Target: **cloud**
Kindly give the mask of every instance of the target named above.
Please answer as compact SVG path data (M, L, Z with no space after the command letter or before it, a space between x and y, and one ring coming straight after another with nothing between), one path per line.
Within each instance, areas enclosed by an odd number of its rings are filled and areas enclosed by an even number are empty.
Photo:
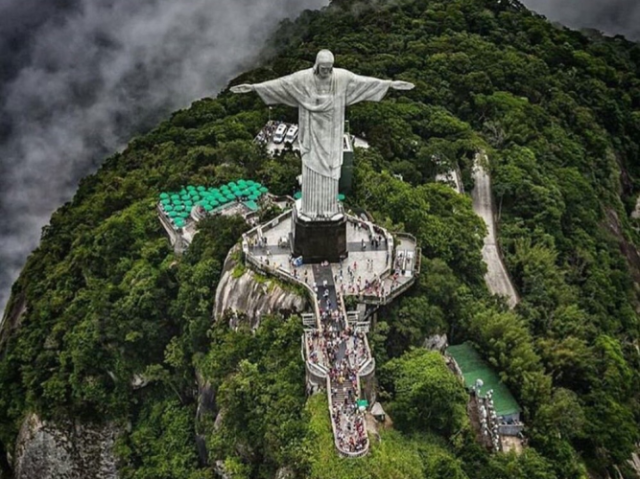
M132 134L152 125L169 112L202 97L216 94L234 76L251 65L269 35L283 18L295 16L305 9L317 9L327 4L328 0L184 0L176 3L157 0L106 0L99 2L84 0L42 2L38 0L4 0L0 5L0 173L0 312L4 309L11 284L17 276L28 254L38 245L42 226L46 225L54 209L71 198L80 178L95 170L101 159L123 146Z
M594 28L610 35L621 34L634 41L640 40L640 3L636 0L521 0L530 9L546 16L549 20L559 22L573 28Z

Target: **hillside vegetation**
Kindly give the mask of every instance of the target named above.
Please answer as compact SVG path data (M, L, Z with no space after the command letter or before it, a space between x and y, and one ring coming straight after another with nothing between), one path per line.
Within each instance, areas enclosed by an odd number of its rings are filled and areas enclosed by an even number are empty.
M590 37L553 26L514 1L454 0L443 2L422 0L366 1L334 0L330 7L283 24L266 49L270 59L232 83L259 82L311 66L319 48L333 50L337 65L360 74L415 82L414 91L390 93L383 102L358 104L348 110L349 131L366 137L373 149L356 151L355 191L347 204L369 210L380 224L416 235L424 255L419 284L392 306L382 311L370 339L378 365L382 400L397 419L395 430L384 431L369 457L349 463L333 455L322 397L305 398L299 318L267 318L257 333L212 323L213 299L223 260L246 227L240 219L207 219L187 253L176 258L156 216L157 193L190 184L217 185L240 177L258 179L276 193L292 193L301 159L290 151L272 159L251 140L270 114L256 95L233 95L226 90L216 99L204 99L179 112L105 161L100 170L82 181L73 200L56 211L13 289L0 344L0 466L7 472L6 452L12 452L21 422L29 411L51 420L110 421L123 427L117 450L122 478L210 478L217 459L238 477L272 478L284 466L296 477L370 477L533 479L603 477L616 465L631 478L626 462L640 438L640 362L638 304L640 224L629 217L640 188L640 47L621 38ZM451 343L473 340L523 406L530 446L522 456L490 455L475 445L464 411L462 388L448 380L436 357L415 350L429 334L447 332ZM460 166L467 191L472 187L471 162L480 148L489 155L503 256L523 300L513 312L485 290L480 250L485 226L472 212L470 198L432 181L438 169ZM214 410L196 420L196 370L214 391ZM295 121L296 111L278 106L270 116ZM141 373L152 382L136 391L131 380ZM206 442L208 457L197 456L196 433ZM404 396L406 382L422 383L419 393ZM224 411L214 429L215 412Z

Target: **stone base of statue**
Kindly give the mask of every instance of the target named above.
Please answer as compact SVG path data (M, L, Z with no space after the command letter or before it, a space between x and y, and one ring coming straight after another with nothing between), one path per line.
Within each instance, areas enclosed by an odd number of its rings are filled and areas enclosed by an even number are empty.
M335 264L347 256L347 223L345 215L341 214L331 219L315 220L308 219L301 215L297 214L297 208L294 208L292 217L293 251L294 257L302 256L303 262L309 264L327 261Z

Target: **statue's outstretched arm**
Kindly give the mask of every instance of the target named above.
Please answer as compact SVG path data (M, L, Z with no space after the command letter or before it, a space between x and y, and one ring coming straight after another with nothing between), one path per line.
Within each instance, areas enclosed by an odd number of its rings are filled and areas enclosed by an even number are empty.
M233 86L229 89L234 93L247 93L253 91L254 91L254 86L250 84L242 84L240 85Z
M399 90L410 90L414 88L415 86L414 84L409 82L403 81L392 81L390 86L394 89Z

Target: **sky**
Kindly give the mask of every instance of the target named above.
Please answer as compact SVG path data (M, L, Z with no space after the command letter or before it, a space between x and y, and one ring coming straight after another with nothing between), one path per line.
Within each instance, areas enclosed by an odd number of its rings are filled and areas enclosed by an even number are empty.
M11 286L29 254L38 244L42 227L47 224L53 211L72 197L80 178L96 170L102 159L123 147L131 136L152 126L171 112L205 96L214 96L232 78L252 65L265 40L284 17L294 17L303 10L321 8L330 0L182 0L175 2L156 0L1 0L0 9L0 311L4 310ZM594 27L610 34L620 33L640 40L640 2L636 0L524 0L524 4L553 20L575 27Z

